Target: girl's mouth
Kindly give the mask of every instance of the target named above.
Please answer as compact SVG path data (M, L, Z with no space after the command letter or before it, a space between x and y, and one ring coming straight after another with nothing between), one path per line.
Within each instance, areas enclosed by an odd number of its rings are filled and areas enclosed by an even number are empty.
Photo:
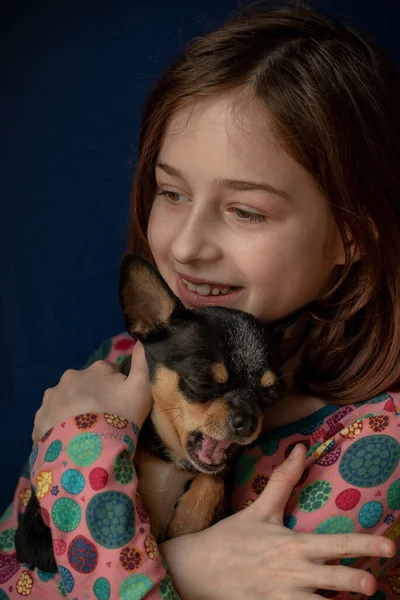
M225 306L230 307L233 305L243 288L241 287L230 287L216 284L202 283L194 283L185 278L177 274L177 287L178 295L184 304L191 308L206 306Z
M219 295L225 295L234 289L233 287L216 286L216 284L212 284L210 285L205 283L203 284L197 285L189 281L182 277L181 278L183 282L187 287L190 291L195 292L203 296L207 296L212 295L214 296Z

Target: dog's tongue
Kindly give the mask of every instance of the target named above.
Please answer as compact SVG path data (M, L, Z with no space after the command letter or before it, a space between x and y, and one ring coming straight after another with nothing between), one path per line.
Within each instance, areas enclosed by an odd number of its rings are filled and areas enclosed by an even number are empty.
M231 442L225 441L216 440L208 436L204 435L202 440L202 444L200 449L198 453L199 458L203 463L211 465L216 465L220 464L224 459L224 455L225 451L231 444Z

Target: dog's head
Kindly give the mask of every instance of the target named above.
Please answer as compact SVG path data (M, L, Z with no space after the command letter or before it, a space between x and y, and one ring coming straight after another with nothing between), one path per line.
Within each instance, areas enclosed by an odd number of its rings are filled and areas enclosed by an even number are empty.
M208 307L191 310L185 308L153 267L133 254L127 254L122 261L120 275L120 301L125 316L127 331L143 343L149 368L154 404L151 417L158 430L162 432L164 442L181 458L189 461L196 469L206 473L216 473L222 470L239 445L245 445L254 441L261 431L263 411L279 397L279 376L274 364L274 349L275 341L273 331L252 316L242 311L218 307Z

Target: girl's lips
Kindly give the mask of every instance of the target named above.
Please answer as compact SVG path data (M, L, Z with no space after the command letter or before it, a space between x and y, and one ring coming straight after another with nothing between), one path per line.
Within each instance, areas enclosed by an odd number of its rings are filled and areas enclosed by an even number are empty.
M208 306L219 306L232 308L243 288L238 288L224 295L220 294L215 296L211 295L207 296L203 296L188 289L188 287L184 284L180 275L177 275L177 287L178 295L184 305L190 308L194 308Z

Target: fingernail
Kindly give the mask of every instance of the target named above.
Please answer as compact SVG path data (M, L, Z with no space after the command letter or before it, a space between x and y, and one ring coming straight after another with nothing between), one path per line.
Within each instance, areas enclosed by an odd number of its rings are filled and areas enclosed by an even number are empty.
M289 456L290 460L293 460L299 455L300 451L300 444L297 444L292 451Z
M393 545L389 543L384 543L382 547L383 551L383 554L388 557L392 557L393 555Z
M365 593L369 594L371 583L370 577L362 577L360 581L360 584Z

